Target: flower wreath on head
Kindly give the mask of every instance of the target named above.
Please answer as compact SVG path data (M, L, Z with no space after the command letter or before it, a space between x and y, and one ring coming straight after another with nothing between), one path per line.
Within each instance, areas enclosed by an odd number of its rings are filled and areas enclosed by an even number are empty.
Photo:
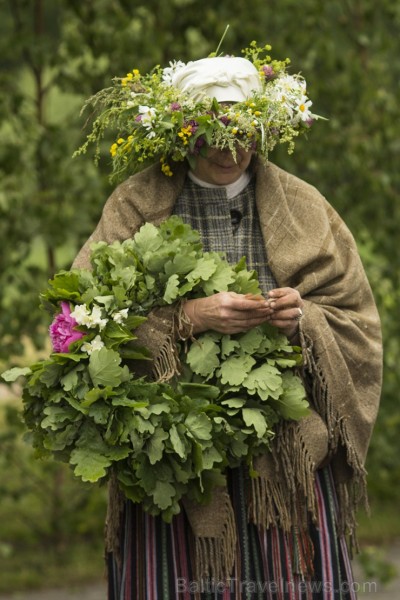
M180 61L171 62L169 67L164 68L157 66L144 76L135 68L124 77L114 78L112 86L100 91L86 101L84 108L91 105L101 110L94 122L92 131L76 154L84 153L92 141L97 145L96 159L100 156L99 143L108 127L116 129L118 133L110 149L112 164L112 179L118 179L125 173L134 173L159 160L163 173L168 176L173 175L173 163L187 159L192 165L198 155L204 153L207 145L222 149L228 148L235 154L238 145L246 150L254 149L261 157L268 158L269 152L278 144L287 142L289 154L293 151L296 137L309 129L313 121L321 117L311 112L312 101L307 96L306 82L300 74L291 75L287 72L288 58L282 61L273 60L269 54L271 46L258 47L256 42L252 42L249 47L243 50L244 57L254 65L260 76L261 87L243 102L221 103L207 95L195 100L191 94L173 85L176 75L188 65Z

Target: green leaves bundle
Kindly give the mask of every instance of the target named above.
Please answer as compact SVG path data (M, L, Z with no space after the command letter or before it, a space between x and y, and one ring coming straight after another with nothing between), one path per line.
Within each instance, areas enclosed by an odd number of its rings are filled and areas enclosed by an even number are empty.
M56 314L50 329L54 351L49 358L24 369L13 368L2 375L7 382L22 375L26 377L23 391L24 415L31 440L39 456L51 455L72 465L76 475L89 482L106 481L113 470L124 493L135 502L141 502L145 510L169 520L180 510L179 501L185 495L200 501L207 500L214 486L223 483L225 470L244 461L251 467L253 455L268 450L274 426L280 419L300 419L308 411L302 382L295 370L301 361L300 349L292 347L284 336L267 324L242 334L230 335L208 332L180 347L181 376L165 383L151 381L140 375L140 367L150 356L148 349L140 345L135 331L146 321L146 316L153 308L226 290L246 294L260 294L255 272L247 270L244 260L231 267L220 253L203 252L198 234L177 217L172 217L158 227L146 223L132 239L108 245L102 242L94 245L91 257L93 270L75 270L57 273L42 296L42 305Z

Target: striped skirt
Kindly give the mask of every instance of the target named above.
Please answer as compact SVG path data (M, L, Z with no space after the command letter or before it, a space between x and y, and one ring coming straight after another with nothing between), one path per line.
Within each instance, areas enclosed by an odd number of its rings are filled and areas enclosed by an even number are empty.
M310 523L310 535L314 550L314 574L311 580L296 574L296 566L293 562L293 537L276 528L262 529L248 523L245 499L246 495L246 481L241 469L232 470L229 477L229 489L237 523L238 543L236 566L229 581L220 582L211 580L196 581L193 572L193 547L190 527L183 511L168 525L159 517L152 517L143 512L139 506L127 501L125 509L125 522L121 540L122 560L117 563L112 554L108 556L108 600L325 600L356 600L352 571L345 540L337 536L335 520L337 509L333 485L329 467L317 472L315 483L319 515L318 528Z

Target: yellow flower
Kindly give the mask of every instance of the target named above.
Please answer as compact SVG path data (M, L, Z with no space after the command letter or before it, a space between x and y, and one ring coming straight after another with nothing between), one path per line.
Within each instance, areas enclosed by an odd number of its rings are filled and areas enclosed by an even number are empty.
M117 144L119 145L123 144L125 140L123 139L125 138L120 138L117 140Z
M133 74L131 73L127 73L125 78L122 78L122 82L121 80L122 86L126 86L133 78Z
M138 69L133 69L132 72L134 76L136 76L140 75L140 73Z
M162 157L160 160L161 164L161 169L163 173L167 176L172 176L173 174L173 173L170 168L170 167L165 161Z
M110 153L113 158L117 153L117 151L118 147L116 143L114 143L110 148Z
M232 127L232 132L235 136L238 132L238 128L234 127L233 129Z
M190 125L189 126L181 128L181 133L177 134L181 137L186 136L191 136L192 134L192 129Z

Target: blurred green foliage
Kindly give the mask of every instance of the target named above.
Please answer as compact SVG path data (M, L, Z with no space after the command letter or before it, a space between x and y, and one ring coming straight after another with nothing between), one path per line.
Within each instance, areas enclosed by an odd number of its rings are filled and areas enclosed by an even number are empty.
M0 471L2 475L0 481L0 593L15 589L35 588L43 585L58 586L61 579L76 584L93 577L101 578L103 573L103 532L106 509L106 488L85 484L72 477L69 468L64 464L36 459L32 448L23 440L24 428L20 416L19 408L10 403L0 404Z
M97 170L89 154L73 160L71 156L85 136L85 117L79 117L79 108L87 96L110 83L111 78L137 67L143 72L157 63L165 65L172 59L197 59L215 50L227 24L231 25L221 51L236 54L252 40L272 45L274 58L291 57L294 72L301 71L306 77L315 112L330 119L316 124L306 139L299 140L294 156L278 150L271 159L316 186L338 210L356 237L382 317L385 348L385 378L381 409L368 458L369 484L373 500L398 502L400 498L400 417L397 409L400 377L397 361L400 351L400 246L397 239L400 222L400 170L397 163L400 147L400 121L398 117L400 71L399 50L400 4L389 0L333 0L329 2L284 0L220 0L171 0L164 2L153 0L0 0L0 135L0 236L2 247L0 255L0 362L10 367L10 356L21 363L28 339L39 349L47 338L48 319L38 308L38 294L54 271L69 266L77 250L92 231L109 192L107 147Z

